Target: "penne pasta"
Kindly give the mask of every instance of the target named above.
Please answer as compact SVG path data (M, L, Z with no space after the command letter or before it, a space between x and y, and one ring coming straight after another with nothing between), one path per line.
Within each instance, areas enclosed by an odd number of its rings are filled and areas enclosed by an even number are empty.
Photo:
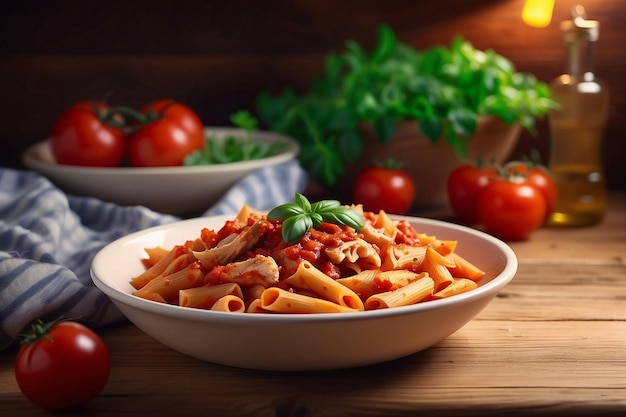
M381 271L377 269L373 270L366 270L349 277L337 279L336 282L340 283L355 292L361 299L365 299L374 293L382 291L380 282L376 279Z
M176 246L158 260L155 264L150 267L143 273L131 280L131 284L136 289L140 289L153 279L161 275L167 275L193 262L194 258L189 256L188 250L183 246Z
M474 281L470 279L462 278L458 278L451 283L443 289L433 294L430 298L433 299L437 299L446 298L455 295L470 291L471 290L477 288L478 284Z
M167 249L162 247L155 247L153 248L146 248L144 249L148 256L148 259L144 259L144 263L148 269L153 266L171 251Z
M234 312L238 312L243 313L245 309L244 301L239 297L233 294L229 294L222 297L215 302L211 308L212 311Z
M435 249L437 252L443 256L447 256L452 254L455 250L458 242L453 240L440 240L436 239L438 240L433 241L429 246Z
M339 279L336 281L349 288L360 296L361 299L366 299L374 294L383 292L395 289L399 287L404 286L426 275L425 273L420 274L406 270L394 270L390 271L372 270L365 270L353 276Z
M162 275L153 279L147 284L139 290L133 293L137 296L150 299L156 293L166 300L177 299L180 290L196 287L204 284L204 274L201 269L190 265L183 269L170 275Z
M209 309L221 298L227 295L233 295L243 300L243 293L240 286L235 283L224 283L226 284L210 285L205 285L198 287L183 289L179 291L179 305L186 307Z
M434 286L434 282L432 278L425 276L418 280L407 285L390 291L373 295L368 298L365 303L365 310L371 310L385 308L389 308L408 305L415 304L433 294Z
M263 309L262 304L262 302L260 298L259 298L252 300L245 310L246 313L265 313L270 311Z
M425 257L422 266L423 271L427 272L434 281L435 291L438 291L444 288L452 282L454 278L448 268L453 267L454 263L439 253L433 248L429 246L426 251Z
M337 304L330 301L292 292L275 287L272 287L265 290L261 298L261 307L266 310L277 313L296 313L301 314L324 313L349 312L355 312L359 310Z
M295 287L311 291L324 299L345 307L357 310L363 310L364 308L362 300L356 293L325 274L316 268L308 261L302 261L294 274L286 279L284 283Z
M455 266L449 267L451 274L456 277L465 278L472 280L476 282L480 280L485 274L485 272L478 268L473 264L469 262L464 258L456 253L451 254L454 265Z

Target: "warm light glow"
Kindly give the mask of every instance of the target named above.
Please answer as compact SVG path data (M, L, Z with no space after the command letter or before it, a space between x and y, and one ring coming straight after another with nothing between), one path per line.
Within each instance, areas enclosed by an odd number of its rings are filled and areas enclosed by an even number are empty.
M526 0L522 12L522 20L529 26L540 28L546 27L550 24L555 0Z

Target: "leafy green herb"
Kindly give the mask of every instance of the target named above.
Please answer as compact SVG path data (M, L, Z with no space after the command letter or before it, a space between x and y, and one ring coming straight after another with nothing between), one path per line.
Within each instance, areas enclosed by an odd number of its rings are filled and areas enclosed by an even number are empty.
M301 143L300 161L313 178L326 185L333 185L344 174L345 164L357 160L364 147L358 126L363 122L371 122L383 143L388 141L395 132L397 122L403 120L418 120L421 132L432 141L447 140L461 159L467 154L467 140L475 132L478 116L494 115L511 124L516 122L533 133L536 118L544 115L557 104L550 97L549 87L530 74L518 73L510 61L491 50L484 51L478 50L460 36L454 39L449 47L434 47L424 51L419 51L398 41L392 29L385 25L380 25L378 35L378 43L370 54L355 41L346 42L346 50L341 53L330 53L326 56L324 73L312 83L310 91L300 96L288 89L277 95L262 92L257 99L257 112L260 120L272 130L285 133Z
M274 155L284 147L284 144L277 142L272 143L254 142L252 136L257 127L258 120L247 111L240 111L231 115L231 121L233 125L244 130L243 137L228 136L222 140L218 140L212 137L205 137L205 148L193 152L184 159L184 165L188 166L220 164L252 160L261 159Z
M365 222L363 216L359 213L343 205L338 200L324 200L314 203L310 203L308 199L300 193L296 193L294 203L287 203L276 207L269 212L267 218L271 220L275 220L282 221L282 238L286 243L291 244L297 241L305 235L307 231L318 226L324 221L332 223L351 227L358 231L364 226Z

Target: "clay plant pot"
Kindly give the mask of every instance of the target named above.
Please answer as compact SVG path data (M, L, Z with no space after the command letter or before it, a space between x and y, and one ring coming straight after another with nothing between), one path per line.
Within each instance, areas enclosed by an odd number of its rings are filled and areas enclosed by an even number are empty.
M434 143L419 132L418 122L406 121L398 124L395 135L386 143L382 143L377 136L371 124L363 124L360 129L364 142L364 152L357 162L347 165L345 176L341 179L338 191L344 195L349 195L357 175L375 160L382 161L390 157L405 164L401 167L413 178L416 188L416 193L412 209L438 208L447 205L447 197L446 184L449 173L462 162L457 156L451 146L443 138ZM517 124L509 125L495 117L481 117L475 133L468 142L468 160L473 161L480 155L486 163L492 161L504 163L514 150L522 128Z

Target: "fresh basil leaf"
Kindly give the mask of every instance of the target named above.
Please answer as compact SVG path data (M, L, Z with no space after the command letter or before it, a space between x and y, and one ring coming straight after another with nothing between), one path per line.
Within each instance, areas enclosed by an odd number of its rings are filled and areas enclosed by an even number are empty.
M289 244L296 242L305 235L308 230L318 226L325 221L347 226L360 230L366 222L361 214L343 205L338 200L323 200L311 204L305 196L299 193L296 193L294 202L280 205L270 210L267 216L268 220L282 221L282 229L281 233L284 241Z
M341 206L341 203L337 200L322 200L311 204L311 211L318 213L331 212Z
M358 231L365 225L364 220L362 216L358 213L346 207L343 206L332 212L326 212L321 215L325 221L336 224L341 225L345 225L353 228Z
M281 234L284 241L288 244L292 244L296 242L300 239L312 228L313 224L311 217L307 214L302 214L291 217L289 217L283 220L282 225Z
M466 109L462 108L459 108L451 110L448 116L453 130L455 134L466 137L471 137L476 129L477 125L477 118L476 114Z
M295 203L289 203L287 204L281 205L274 208L268 213L267 218L271 220L283 220L287 218L301 215L306 213L304 209L300 206Z
M377 134L381 141L385 143L388 142L395 133L397 124L397 120L395 117L383 115L376 120L374 126Z
M396 37L394 32L389 26L385 25L381 25L378 30L378 43L372 55L372 60L376 65L385 61L391 56L395 49L396 43Z
M438 138L440 138L443 132L443 126L441 120L436 115L431 115L420 120L419 125L420 132L426 136L430 141L434 143Z
M307 198L303 195L299 193L295 193L295 204L296 204L303 209L302 210L306 213L310 213L311 211L311 204Z

